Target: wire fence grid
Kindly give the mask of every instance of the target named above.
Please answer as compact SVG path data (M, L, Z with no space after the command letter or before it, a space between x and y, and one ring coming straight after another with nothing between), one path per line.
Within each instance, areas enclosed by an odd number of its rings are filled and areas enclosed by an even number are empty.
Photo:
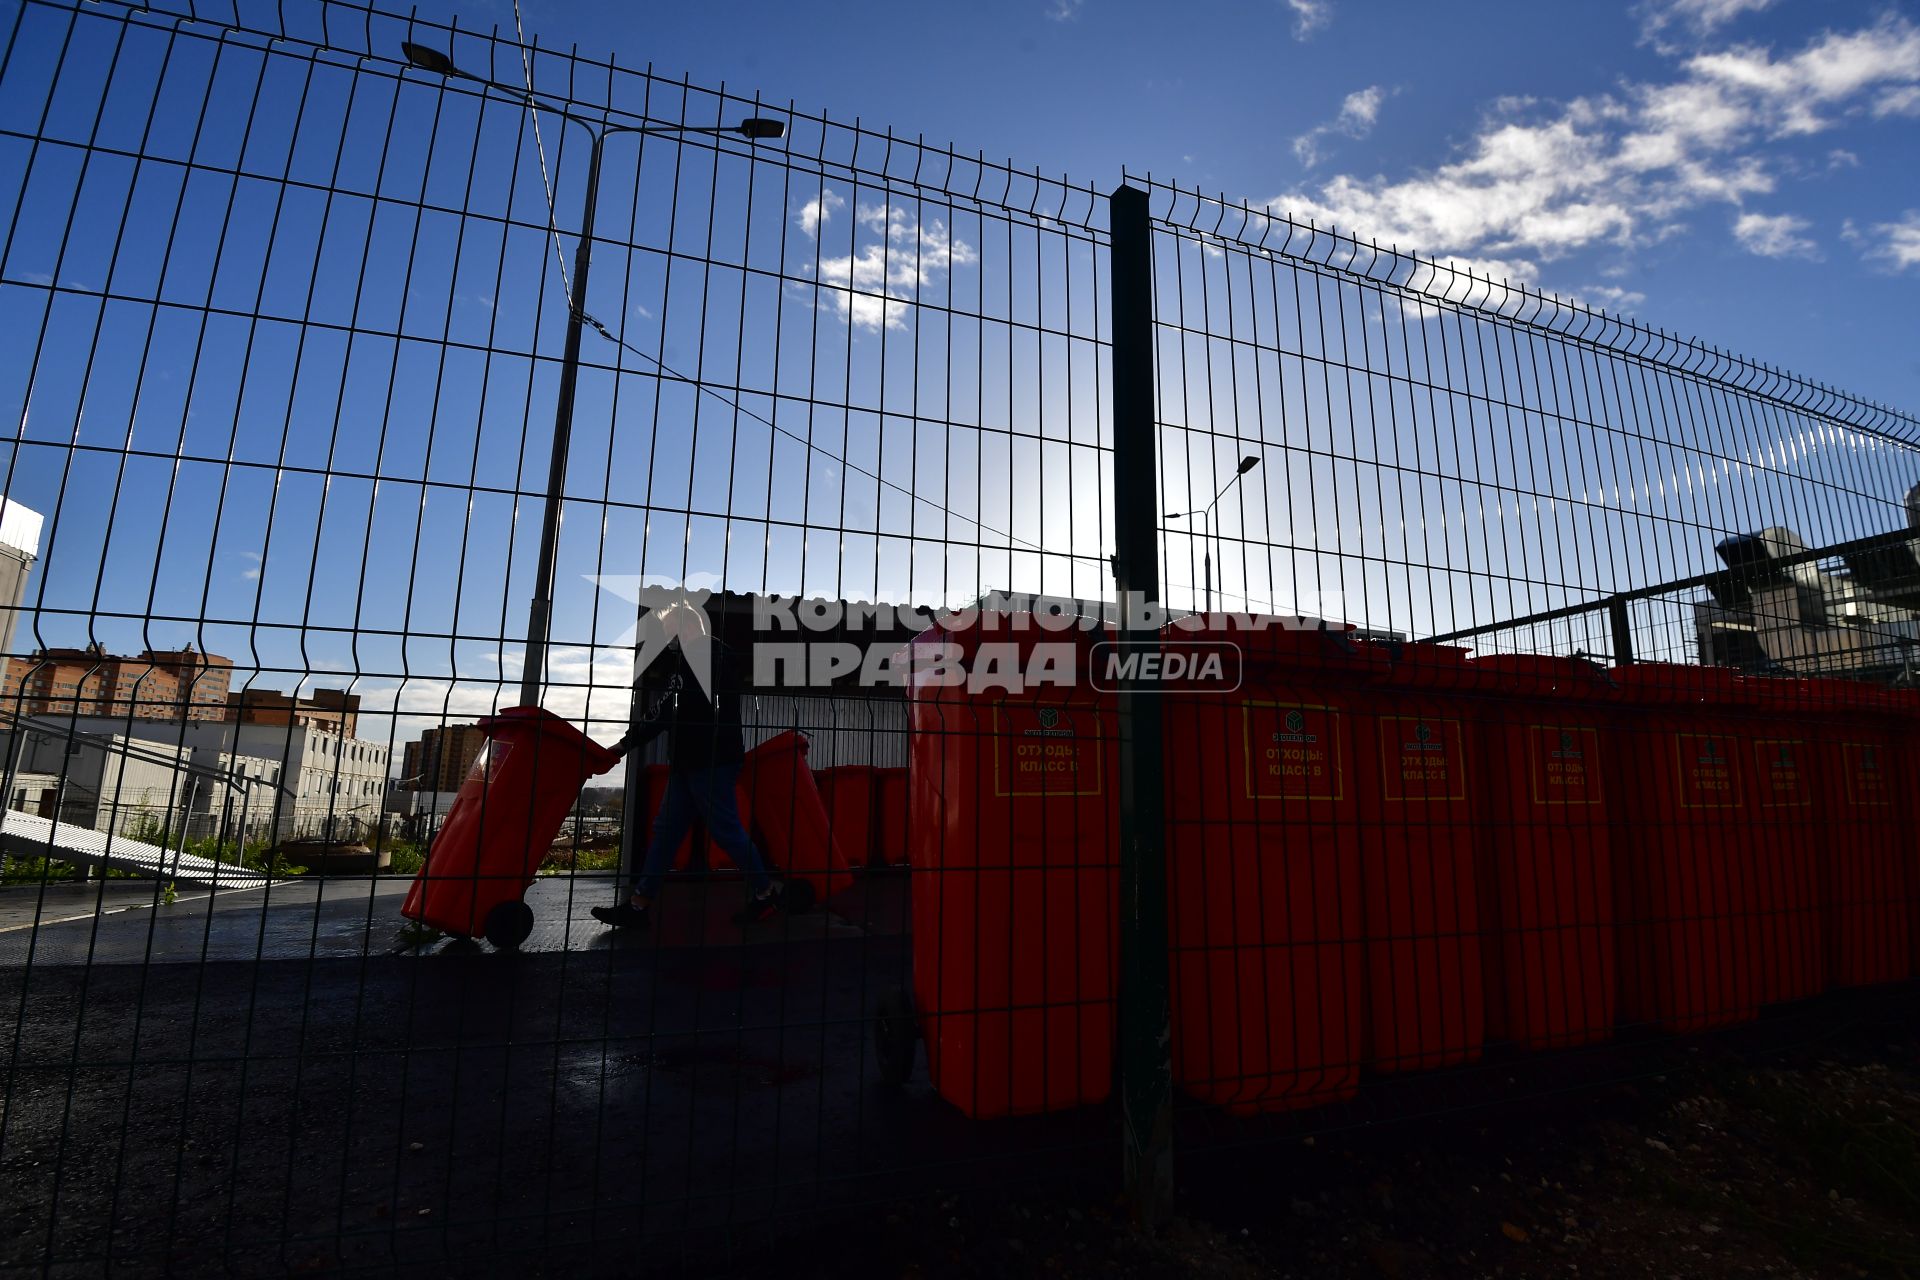
M1659 1035L1810 1023L1830 988L1902 984L1915 972L1920 718L1909 662L1920 605L1920 421L1764 365L1546 294L1135 174L1115 193L766 100L346 0L259 7L24 0L0 53L0 421L0 606L5 642L0 1003L9 1012L0 1156L6 1262L256 1271L613 1251L704 1231L715 1241L936 1187L1054 1177L1109 1189L1138 1142L1131 1100L1172 1097L1156 1150L1206 1160L1319 1131L1454 1110L1655 1069ZM604 924L638 879L652 900L646 927ZM784 905L758 916L756 857L772 861ZM1137 1051L1154 1017L1168 1027L1164 1061ZM1157 615L1120 590L1151 580Z

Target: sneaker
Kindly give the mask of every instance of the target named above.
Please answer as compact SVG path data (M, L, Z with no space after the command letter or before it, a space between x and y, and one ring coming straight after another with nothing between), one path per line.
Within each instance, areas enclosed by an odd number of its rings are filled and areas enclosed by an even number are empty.
M636 907L629 901L623 901L612 907L596 906L591 908L590 913L594 918L614 928L635 927L644 927L649 923L650 912L648 907Z
M782 904L782 889L770 888L767 892L750 900L744 908L733 916L734 923L743 927L754 925L763 922L778 913Z

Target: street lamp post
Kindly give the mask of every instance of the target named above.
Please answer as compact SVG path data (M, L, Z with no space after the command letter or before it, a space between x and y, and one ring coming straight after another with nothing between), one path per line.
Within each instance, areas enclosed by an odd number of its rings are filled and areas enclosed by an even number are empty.
M1165 517L1171 521L1198 515L1202 517L1203 555L1205 600L1204 611L1209 615L1212 611L1211 551L1216 527L1213 521L1214 511L1221 498L1262 461L1258 455L1247 455L1241 459L1233 476L1227 480L1206 507L1183 512L1169 512Z
M672 136L688 134L737 134L751 142L782 138L785 123L769 117L749 117L732 126L646 125L600 125L557 106L537 101L534 93L460 70L447 55L426 46L403 42L402 50L410 65L433 74L467 80L516 97L532 110L546 110L586 129L591 139L585 199L568 300L569 310L543 514L534 593L529 609L520 700L522 706L538 706L544 678L564 481L570 445L576 394L601 164L606 139L621 134Z

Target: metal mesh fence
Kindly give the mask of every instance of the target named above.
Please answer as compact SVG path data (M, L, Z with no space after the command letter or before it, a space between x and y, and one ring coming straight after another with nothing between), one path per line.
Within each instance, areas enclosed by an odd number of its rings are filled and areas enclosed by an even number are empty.
M0 1149L8 1263L279 1268L630 1251L671 1235L717 1240L938 1187L1060 1176L1110 1188L1123 1150L1137 1198L1151 1202L1168 1147L1207 1153L1647 1070L1646 1033L1698 1033L1913 972L1912 710L1905 691L1920 577L1904 494L1920 477L1920 422L1759 365L1548 296L1140 178L1118 194L642 70L342 1L226 11L31 0L13 11L0 68L0 418L13 423L0 490L7 643L0 1000L11 1016Z

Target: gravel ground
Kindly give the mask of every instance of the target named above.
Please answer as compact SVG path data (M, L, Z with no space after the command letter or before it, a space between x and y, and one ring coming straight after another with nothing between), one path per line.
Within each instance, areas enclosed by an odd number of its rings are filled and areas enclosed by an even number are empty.
M1704 1044L1686 1065L1635 1080L1526 1103L1296 1139L1281 1147L1183 1160L1178 1217L1157 1239L1133 1232L1119 1203L1095 1196L946 1194L897 1204L867 1218L859 1232L794 1237L769 1254L740 1258L731 1275L1326 1277L1838 1277L1920 1275L1920 1052L1909 999L1903 1027L1851 1027L1785 1050Z

